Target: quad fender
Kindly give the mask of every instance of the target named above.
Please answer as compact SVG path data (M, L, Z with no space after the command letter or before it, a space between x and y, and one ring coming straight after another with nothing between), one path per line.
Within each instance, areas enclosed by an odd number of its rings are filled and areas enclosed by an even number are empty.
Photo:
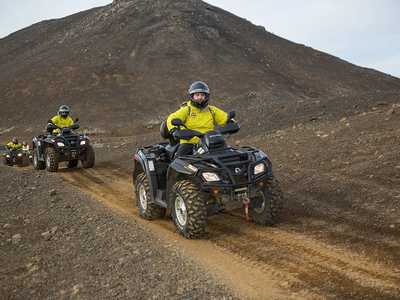
M169 199L171 192L172 188L176 182L183 180L188 180L193 181L195 170L190 168L188 163L178 158L177 158L169 165L167 173L167 207L170 208L171 206L170 199Z
M138 151L135 155L135 160L133 176L133 184L135 184L136 177L143 172L145 173L148 179L150 191L151 199L152 202L155 202L156 194L158 187L158 185L156 173L154 168L155 166L151 166L152 162L148 163L148 161L146 157L142 151Z
M33 144L32 150L36 148L38 149L38 155L40 160L44 160L44 158L45 144L43 139L38 139L38 137L34 137L32 140L32 144Z

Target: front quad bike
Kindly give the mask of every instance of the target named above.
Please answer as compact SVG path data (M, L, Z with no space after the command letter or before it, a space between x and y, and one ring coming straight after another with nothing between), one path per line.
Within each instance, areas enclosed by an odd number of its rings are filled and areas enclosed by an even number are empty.
M176 227L179 233L187 238L196 238L202 235L206 230L207 217L222 210L229 210L244 207L246 217L261 225L266 226L275 224L282 214L283 196L280 186L272 171L272 165L265 153L253 147L232 148L228 146L222 135L235 133L241 128L238 124L230 121L236 115L233 111L228 114L228 123L217 130L210 131L204 134L197 131L187 129L180 119L173 119L171 123L179 128L174 134L176 138L188 140L196 136L200 138L198 144L194 146L193 154L183 156L173 159L174 154L179 146L179 141L174 139L166 127L166 121L162 124L160 129L162 138L170 140L155 145L141 148L136 151L133 175L138 209L142 218L150 220L163 217L169 208Z
M21 148L13 148L11 149L7 149L7 150L3 155L3 165L13 166L15 164L19 165L17 166L19 167L25 167L29 165L29 161L28 154L24 152Z
M72 168L77 166L80 160L84 168L93 168L95 160L95 155L93 147L89 143L89 137L85 136L86 135L75 134L71 131L79 128L79 124L75 124L68 127L62 127L52 124L52 120L48 120L49 124L46 128L50 134L46 135L40 135L33 138L33 159L32 157L34 169L39 170L46 168L49 172L56 172L58 169L59 163L65 161L68 168ZM52 132L56 129L60 129L59 133L53 135ZM78 118L74 121L77 122Z

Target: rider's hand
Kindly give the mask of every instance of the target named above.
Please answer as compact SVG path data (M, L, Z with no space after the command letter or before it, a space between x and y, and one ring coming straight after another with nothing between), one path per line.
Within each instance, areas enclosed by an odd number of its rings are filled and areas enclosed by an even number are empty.
M175 140L179 139L176 137L175 138L175 133L178 129L174 127L174 129L173 127L170 131L170 133Z

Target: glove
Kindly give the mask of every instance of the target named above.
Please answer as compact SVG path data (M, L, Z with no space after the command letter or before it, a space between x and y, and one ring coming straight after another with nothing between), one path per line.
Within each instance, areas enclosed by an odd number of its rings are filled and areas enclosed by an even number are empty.
M170 133L174 139L175 140L179 139L176 137L175 138L175 133L178 129L175 127L171 129L170 132Z

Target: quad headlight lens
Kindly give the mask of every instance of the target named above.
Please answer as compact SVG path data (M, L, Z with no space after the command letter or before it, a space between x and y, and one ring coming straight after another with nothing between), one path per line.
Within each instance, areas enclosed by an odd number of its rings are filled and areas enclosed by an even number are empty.
M60 147L65 147L65 144L62 142L57 142L57 145Z
M207 181L212 182L219 181L221 180L219 176L217 176L219 175L213 172L205 172L201 174L204 180Z
M86 145L86 140L81 140L79 143L79 145Z
M265 163L261 163L257 164L254 168L254 175L258 175L264 173L266 169Z

